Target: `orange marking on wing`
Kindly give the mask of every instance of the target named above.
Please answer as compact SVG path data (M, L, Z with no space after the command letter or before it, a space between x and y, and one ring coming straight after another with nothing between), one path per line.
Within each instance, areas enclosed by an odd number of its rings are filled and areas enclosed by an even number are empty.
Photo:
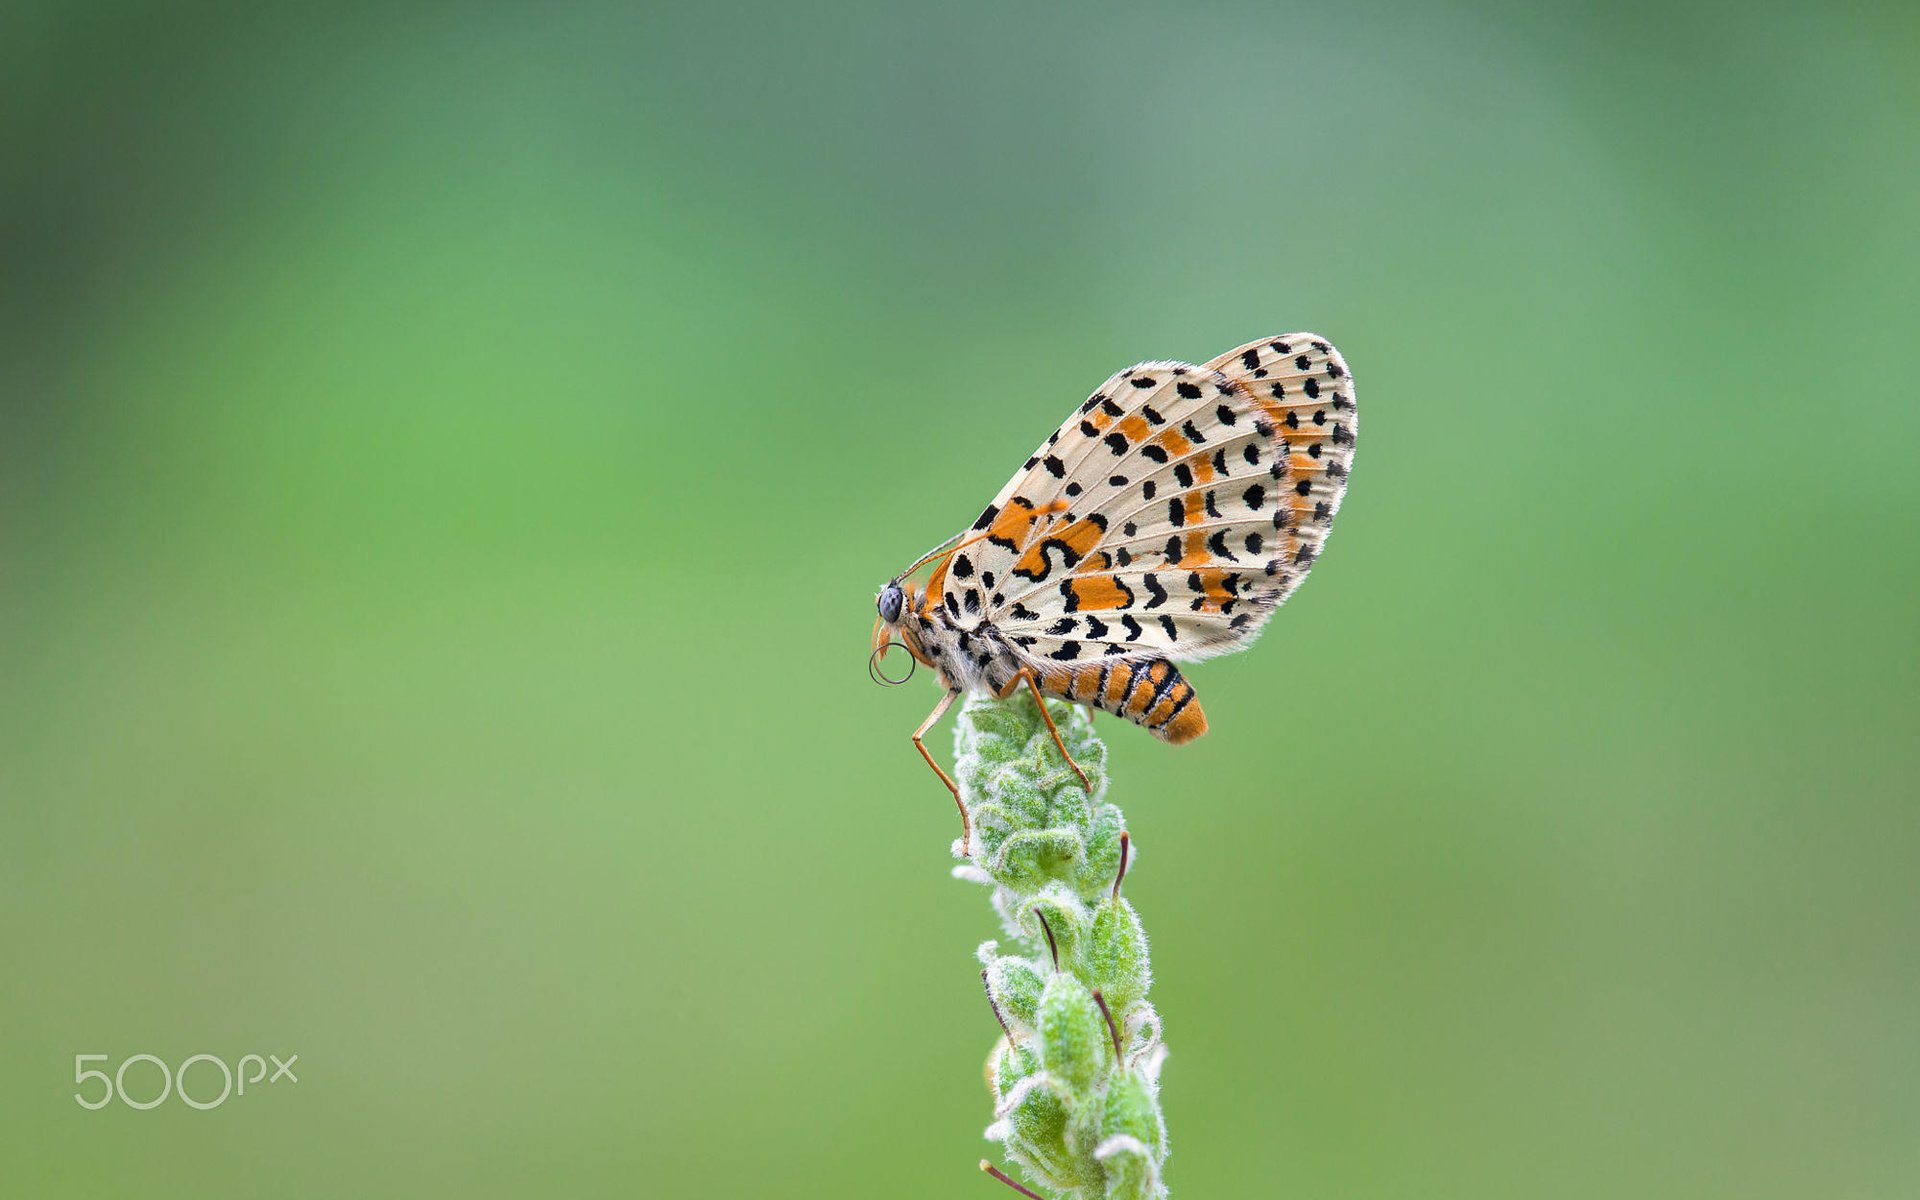
M1010 501L1006 509L998 515L987 531L987 537L1012 542L1016 547L1024 546L1033 534L1041 517L1064 511L1068 506L1068 501L1058 497L1037 508L1020 497Z
M1206 544L1207 534L1203 531L1192 531L1185 535L1182 557L1177 561L1176 566L1190 568L1214 561L1214 556ZM1195 520L1193 514L1189 511L1189 520Z
M1154 438L1155 443L1167 450L1170 456L1179 457L1187 455L1193 448L1192 444L1178 429L1169 427Z
M1056 531L1051 532L1050 535L1064 542L1074 550L1075 554L1083 558L1094 550L1103 535L1103 530L1085 517Z
M1048 568L1045 551L1049 543L1056 540L1072 549L1075 567L1090 554L1103 535L1101 529L1085 517L1070 524L1047 527L1031 540L1025 551L1014 565L1013 571L1026 573L1030 577L1044 576Z
M1150 435L1151 427L1143 415L1132 412L1118 422L1116 430L1127 438L1129 442L1136 444Z
M1227 578L1235 573L1223 568L1218 567L1198 571L1207 599L1217 601L1232 599L1235 593L1226 586Z
M1077 610L1108 610L1129 608L1132 599L1112 576L1093 575L1073 578L1067 582L1075 598Z
M929 576L927 586L920 599L919 610L923 618L930 617L944 592L944 582L951 556L941 559Z
M1196 481L1201 484L1212 483L1215 473L1209 456L1204 453L1200 453L1193 456L1187 460L1187 465L1192 472Z
M1031 506L1017 499L1010 503L994 520L987 531L990 538L1010 541L1017 545L1023 544L1029 530L1037 518Z

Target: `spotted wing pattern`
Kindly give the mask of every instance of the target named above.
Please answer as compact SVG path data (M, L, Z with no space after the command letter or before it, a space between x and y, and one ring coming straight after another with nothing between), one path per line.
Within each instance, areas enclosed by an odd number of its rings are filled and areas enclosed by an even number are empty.
M1251 639L1308 572L1324 543L1344 493L1358 426L1351 378L1337 350L1313 334L1292 334L1247 344L1204 364L1143 363L1113 376L1040 446L972 527L981 538L952 555L940 584L943 604L956 619L990 622L1025 658L1051 676L1089 658L1197 660L1227 651Z

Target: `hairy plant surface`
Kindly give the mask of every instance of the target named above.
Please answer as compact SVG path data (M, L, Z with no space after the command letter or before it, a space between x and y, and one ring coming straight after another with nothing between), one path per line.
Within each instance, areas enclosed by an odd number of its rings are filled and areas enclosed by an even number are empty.
M956 732L956 781L973 816L971 843L953 847L965 862L954 875L988 886L1005 935L978 948L987 995L1004 1032L987 1064L995 1118L986 1131L1036 1186L1075 1200L1149 1200L1167 1195L1161 1176L1168 1147L1157 1089L1163 1055L1159 1019L1147 996L1151 982L1146 935L1120 887L1131 848L1120 809L1105 801L1107 751L1083 708L1062 702L1049 708L1070 752L1089 777L1091 794L1061 757L1030 695L1005 702L972 696L961 709Z

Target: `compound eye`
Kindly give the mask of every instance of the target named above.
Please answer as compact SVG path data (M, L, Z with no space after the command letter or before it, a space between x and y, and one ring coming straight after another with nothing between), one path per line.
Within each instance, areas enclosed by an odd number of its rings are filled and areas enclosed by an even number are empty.
M897 623L901 617L903 602L903 593L899 585L890 583L882 590L877 599L878 611L883 620L889 624Z

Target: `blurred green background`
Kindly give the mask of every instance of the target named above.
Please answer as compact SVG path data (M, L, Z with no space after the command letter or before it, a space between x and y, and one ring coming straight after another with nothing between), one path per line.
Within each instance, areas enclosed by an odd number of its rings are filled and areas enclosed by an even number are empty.
M1328 556L1255 649L1194 672L1215 732L1181 751L1111 723L1117 789L1143 853L1128 889L1156 940L1175 1197L1909 1197L1920 1194L1919 414L1914 403L1920 22L1912 6L1542 8L1531 4L903 6L840 0L821 6L9 5L0 43L0 1191L12 1196L990 1196L981 1063L996 1033L970 952L995 929L982 895L946 878L953 809L905 740L936 688L875 689L864 669L874 587L930 543L968 523L1035 443L1109 372L1144 358L1202 359L1261 334L1312 328L1346 351L1367 409L1353 487ZM73 1055L299 1054L298 1079L220 1107L85 1112L73 1101Z

